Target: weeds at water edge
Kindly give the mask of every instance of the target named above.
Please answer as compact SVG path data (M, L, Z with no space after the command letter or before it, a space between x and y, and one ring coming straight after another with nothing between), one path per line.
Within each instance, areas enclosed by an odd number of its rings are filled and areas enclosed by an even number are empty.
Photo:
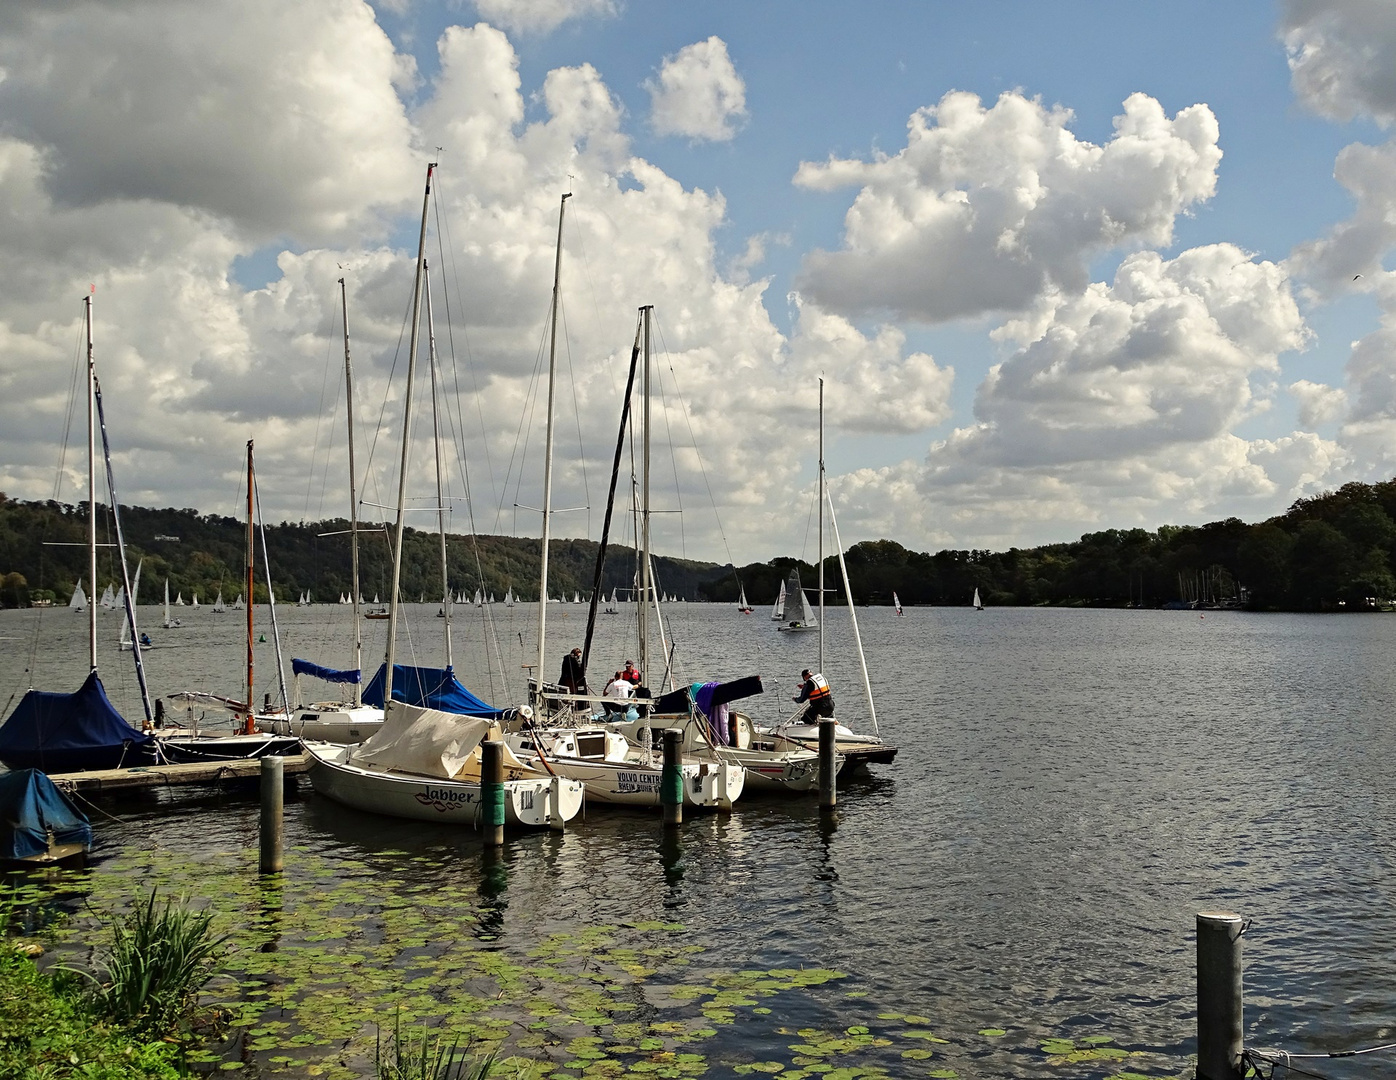
M378 1080L485 1080L494 1069L495 1057L493 1053L482 1059L468 1060L459 1047L459 1039L454 1039L448 1046L443 1036L433 1034L425 1025L420 1031L420 1038L415 1040L410 1031L404 1034L399 1017L395 1017L391 1039L384 1046L383 1033L379 1030L375 1048L375 1075Z

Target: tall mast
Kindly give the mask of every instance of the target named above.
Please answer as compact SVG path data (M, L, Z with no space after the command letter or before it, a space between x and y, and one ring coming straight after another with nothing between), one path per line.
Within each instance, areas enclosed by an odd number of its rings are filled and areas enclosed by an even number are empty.
M432 178L436 163L428 163L418 250L414 270L414 282L406 392L405 396L399 483L393 553L393 568L389 601L390 614L385 659L384 709L386 713L392 701L393 682L396 646L398 595L400 583L406 485L409 462L411 408L418 346L425 240Z
M359 554L357 532L357 509L354 429L353 384L349 332L347 322L347 293L345 278L341 277L338 282L341 286L347 409L350 507L351 564L352 568L351 587L355 633L354 652L354 668L362 672L362 629L360 623L359 598ZM361 679L353 683L353 705L357 708L362 704Z
M553 439L557 330L560 299L560 280L561 248L566 199L572 196L570 192L561 195L555 259L555 272L552 301L547 406L545 421L545 464L542 513L538 649L538 665L536 671L536 684L539 692L538 705L542 706L541 694L544 678L546 654L546 626L551 494L553 463Z
M243 733L249 735L254 733L254 728L253 625L253 592L255 565L255 534L253 502L254 498L253 449L253 440L247 440L247 510L246 595L246 648L247 670L246 676L247 708Z
M89 642L90 670L95 671L97 667L97 639L96 534L95 399L95 376L93 334L93 295L96 286L92 286L89 295L84 299L85 315L87 367L88 477L89 485L88 559L90 596L88 603Z
M818 615L819 631L818 668L822 672L824 664L824 633L825 611L823 536L824 485L825 481L823 395L824 383L822 376L819 380L819 394L818 497L819 508L818 529L818 573L819 607Z
M424 261L423 268L427 321L432 400L432 411L435 458L438 524L439 528L441 573L445 639L445 662L448 669L453 667L451 628L451 610L448 574L443 474L439 422L437 377L437 362L429 272L429 267Z
M648 607L652 584L650 556L650 449L651 413L651 324L652 304L642 307L644 327L643 335L642 422L643 434L642 453L641 508L641 588L638 607L638 632L639 666L642 683L649 686L648 657Z

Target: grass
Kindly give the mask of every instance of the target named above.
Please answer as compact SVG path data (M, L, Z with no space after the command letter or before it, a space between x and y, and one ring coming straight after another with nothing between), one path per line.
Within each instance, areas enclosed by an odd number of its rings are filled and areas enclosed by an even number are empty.
M212 912L193 910L168 898L161 903L155 889L138 901L134 910L114 924L112 947L96 961L99 975L92 995L95 1007L103 1014L142 1033L164 1035L190 1023L199 992L211 977L225 937L212 934Z
M493 1070L495 1059L493 1054L481 1059L469 1060L459 1048L459 1038L455 1039L448 1045L442 1036L434 1034L424 1025L420 1030L420 1038L414 1041L411 1031L404 1035L399 1018L395 1018L391 1040L384 1046L381 1029L375 1051L375 1073L377 1080L485 1080Z

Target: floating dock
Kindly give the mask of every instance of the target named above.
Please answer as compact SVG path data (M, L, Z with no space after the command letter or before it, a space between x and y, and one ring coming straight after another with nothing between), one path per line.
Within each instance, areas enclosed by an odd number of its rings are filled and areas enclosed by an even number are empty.
M261 761L257 757L217 762L172 764L116 769L50 774L51 781L62 790L86 794L196 784L203 784L242 779L257 780L261 773ZM303 753L282 757L284 774L290 776L306 772L308 768L308 755Z

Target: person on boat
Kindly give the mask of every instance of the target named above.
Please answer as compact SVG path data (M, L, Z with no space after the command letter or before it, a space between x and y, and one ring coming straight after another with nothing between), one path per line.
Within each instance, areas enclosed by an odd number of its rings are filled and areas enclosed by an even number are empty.
M624 665L621 677L630 683L634 687L638 686L641 680L641 676L639 671L632 661L628 659L624 661Z
M791 699L798 704L807 704L807 716L832 718L834 714L834 703L829 684L822 674L812 674L809 669L803 669L801 675L803 681L799 693Z
M582 666L582 654L580 648L574 648L571 652L565 655L563 659L559 682L568 693L576 694L585 693L587 688L584 672Z
M603 702L603 709L608 714L625 712L627 707L625 703L634 694L634 685L623 677L623 671L616 671L614 678L603 688L603 697L608 700Z
M140 641L143 646L149 646L152 644L152 640L146 632L142 632L140 636Z

